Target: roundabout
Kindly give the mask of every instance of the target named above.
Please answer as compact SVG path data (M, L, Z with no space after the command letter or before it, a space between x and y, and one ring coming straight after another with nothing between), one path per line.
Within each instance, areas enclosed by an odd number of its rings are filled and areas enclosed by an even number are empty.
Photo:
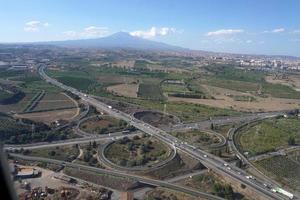
M125 137L116 141L109 142L100 148L98 154L100 160L108 167L113 168L124 171L134 171L136 172L141 171L143 172L156 169L162 167L175 158L176 154L176 148L172 146L167 145L158 141L158 140L147 135L144 134L140 136L134 136L130 138Z

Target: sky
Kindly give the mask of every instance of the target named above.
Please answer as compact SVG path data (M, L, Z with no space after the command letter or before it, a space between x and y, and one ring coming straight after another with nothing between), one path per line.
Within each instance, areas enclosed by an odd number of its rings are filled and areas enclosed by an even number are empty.
M23 42L48 41L104 37L119 31L125 31L135 36L192 49L234 53L239 53L300 56L300 0L150 0L74 0L0 0L0 42Z

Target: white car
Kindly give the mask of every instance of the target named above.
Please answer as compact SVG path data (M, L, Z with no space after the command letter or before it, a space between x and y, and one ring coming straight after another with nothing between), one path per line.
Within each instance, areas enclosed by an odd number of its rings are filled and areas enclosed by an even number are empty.
M207 157L206 153L205 155L203 155L204 158L208 158Z

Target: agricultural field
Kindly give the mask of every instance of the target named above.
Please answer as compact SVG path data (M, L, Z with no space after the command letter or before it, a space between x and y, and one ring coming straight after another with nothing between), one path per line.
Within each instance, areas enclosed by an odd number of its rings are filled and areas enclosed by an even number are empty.
M6 92L8 91L1 90L1 87L0 90L0 102L1 102L6 99L10 98L14 95L13 94Z
M289 86L293 88L294 90L299 91L300 91L300 76L295 74L273 74L265 77L265 81L272 84L280 84Z
M237 116L242 114L241 112L235 111L231 109L217 108L209 106L199 104L191 103L187 103L180 100L175 102L161 102L145 100L140 100L136 99L131 101L131 103L134 103L143 107L147 109L157 110L163 112L166 107L166 112L177 117L183 122L193 122L202 120L207 119L210 117L221 116Z
M254 164L267 175L273 178L284 186L289 188L300 194L300 163L293 160L293 156L289 154L287 155L289 156L275 156L265 159L257 161Z
M90 118L82 122L79 127L82 130L88 133L95 134L105 134L113 132L121 131L127 128L127 124L125 121L113 118L114 117L106 116L97 116Z
M136 166L149 166L152 164L156 163L165 159L169 156L170 149L165 145L155 139L149 138L150 137L145 135L141 137L139 136L135 136L131 139L125 137L115 142L108 146L105 152L106 157L114 163L123 166L131 167Z
M288 146L290 138L293 138L295 144L300 144L300 120L297 118L280 118L278 119L269 119L258 123L254 125L242 130L239 135L238 140L240 148L243 152L249 152L249 155L253 155L260 154L266 152L273 151L279 148Z
M142 84L139 84L138 92L137 93L138 97L142 98L143 99L160 100L164 99L164 98L160 85L149 84L145 83L140 83Z
M202 148L206 148L210 146L210 145L217 144L221 142L221 139L215 135L209 133L196 130L192 130L194 131L182 132L176 132L170 133L179 139L184 141L197 147Z
M79 150L77 146L75 145L71 145L67 146L61 146L45 148L42 148L30 150L25 154L32 156L49 158L53 159L66 161L70 162L74 160L79 154Z
M16 114L15 116L19 118L23 118L28 119L35 121L44 123L49 125L53 122L54 122L58 120L63 120L70 121L74 119L79 114L80 110L79 108L72 108L70 109L56 110L41 112L24 113L20 114Z
M245 112L255 112L285 110L289 110L294 109L299 107L300 100L296 99L288 99L269 97L264 97L256 96L251 93L238 92L238 91L226 89L219 87L212 86L208 85L203 85L201 86L206 89L204 90L209 92L209 94L205 94L214 97L213 99L202 99L188 98L168 97L168 101L179 102L183 101L188 103L192 103L205 105L218 108L222 108ZM243 101L239 98L242 97ZM238 99L234 98L238 96Z
M55 110L67 108L77 108L78 105L76 101L71 98L64 93L49 93L48 91L38 103L36 107L32 110L35 111L40 111Z
M116 95L127 97L133 98L137 98L137 93L139 86L138 84L120 84L116 85L110 86L106 88L107 90L108 91Z

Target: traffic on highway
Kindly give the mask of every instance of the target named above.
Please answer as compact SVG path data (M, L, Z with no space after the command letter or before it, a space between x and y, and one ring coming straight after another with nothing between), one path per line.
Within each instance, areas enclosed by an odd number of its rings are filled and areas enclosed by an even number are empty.
M179 151L181 151L187 154L200 161L204 165L208 168L220 174L228 177L241 183L242 184L255 190L261 195L262 195L269 199L286 199L286 196L283 195L274 191L272 183L267 183L259 178L256 178L250 175L241 169L233 165L226 162L220 158L195 147L187 143L182 141L175 137L160 129L135 118L130 115L117 110L111 106L97 100L92 97L73 88L65 85L61 83L56 80L49 77L43 70L47 67L44 65L39 67L39 74L48 82L59 87L76 95L86 102L116 118L121 119L127 122L138 129L144 132L153 136L169 145L171 145ZM267 117L271 117L275 114L268 114L257 115L256 118Z

